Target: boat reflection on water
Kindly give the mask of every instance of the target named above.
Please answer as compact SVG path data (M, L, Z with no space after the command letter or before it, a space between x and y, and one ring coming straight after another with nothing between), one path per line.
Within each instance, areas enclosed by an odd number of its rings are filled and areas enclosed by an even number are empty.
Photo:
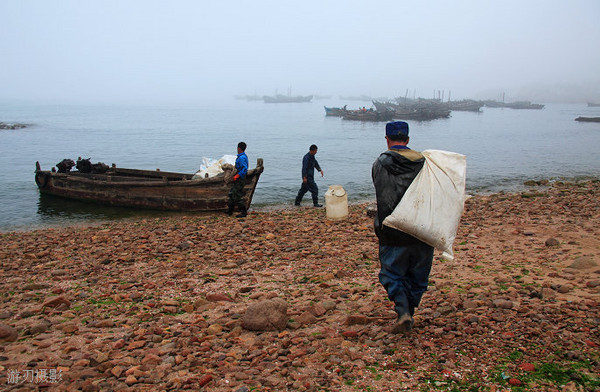
M205 215L209 214L205 212L181 212L135 209L136 208L115 207L107 206L89 202L78 201L40 193L39 197L37 214L42 221L42 226L60 226L95 223L99 223L131 218L155 218L191 215Z

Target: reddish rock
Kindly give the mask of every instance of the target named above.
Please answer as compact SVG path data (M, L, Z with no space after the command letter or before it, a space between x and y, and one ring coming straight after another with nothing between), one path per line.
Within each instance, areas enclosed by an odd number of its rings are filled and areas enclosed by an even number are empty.
M510 378L508 382L511 386L521 386L522 384L523 383L519 380L515 378Z
M233 299L227 295L223 294L210 294L206 296L206 300L213 302L225 301L229 302L233 302Z
M263 301L250 305L243 316L242 323L244 329L257 331L280 330L285 328L288 320L287 313L287 303L281 299L272 299Z
M309 325L313 324L317 322L317 319L311 312L307 311L308 312L303 312L302 314L295 318L295 321L303 325Z
M123 368L119 367L121 366L116 366L111 369L111 375L112 373L115 377L119 378L123 372Z
M198 381L199 387L202 387L206 385L211 381L213 380L213 379L212 375L208 374L204 374Z
M590 347L598 347L599 345L599 344L591 340L585 340L586 345Z
M79 326L77 324L69 323L56 327L61 330L65 333L70 334L77 332L79 330Z
M569 269L570 268L581 270L584 270L592 268L598 266L598 264L594 259L592 256L579 256L574 260L572 264L569 265Z
M494 306L501 309L512 309L513 307L513 302L509 300L502 299L498 299L493 301Z
M316 304L314 304L309 310L314 316L319 317L324 315L327 311L327 310L322 304L318 303Z
M355 314L356 315L349 315L346 319L345 324L348 325L365 325L369 323L369 318L367 317L368 316Z
M18 337L18 333L16 329L8 325L2 324L0 324L0 342L12 342L16 341Z
M523 363L518 367L521 369L525 371L531 372L535 371L535 367L533 364L529 363Z
M112 343L113 350L114 349L118 349L116 350L123 348L125 345L125 341L124 339L120 339Z
M560 285L557 289L558 292L561 293L565 294L570 292L573 290L573 286L570 284L563 284L565 285Z
M149 364L158 364L162 362L161 358L158 356L154 354L148 354L142 359L141 363L142 365Z
M211 324L206 330L207 335L216 335L222 332L223 331L223 327L219 324Z
M98 328L111 328L115 326L115 322L112 320L102 320L91 323L90 326Z
M560 243L557 239L553 238L548 238L545 242L545 246L548 247L557 247L561 244Z
M71 306L71 302L64 296L60 295L61 296L52 297L48 299L44 302L42 306L45 307L53 308L57 308L62 305L67 308Z
M349 338L356 337L358 336L358 332L357 331L349 330L347 331L343 331L342 334L344 337Z

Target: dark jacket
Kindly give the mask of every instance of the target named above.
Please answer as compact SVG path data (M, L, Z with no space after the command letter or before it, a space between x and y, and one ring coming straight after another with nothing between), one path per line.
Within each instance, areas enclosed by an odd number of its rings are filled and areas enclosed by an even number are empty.
M420 241L415 238L398 230L385 226L382 223L387 216L391 214L400 201L407 189L424 165L425 159L421 153L407 148L394 148L393 148L382 153L374 163L372 169L372 177L376 192L377 206L377 214L374 221L375 232L379 239L380 244L385 245L404 245Z
M303 159L302 170L302 178L306 177L310 179L314 179L314 169L320 172L321 169L314 155L309 152L304 155Z

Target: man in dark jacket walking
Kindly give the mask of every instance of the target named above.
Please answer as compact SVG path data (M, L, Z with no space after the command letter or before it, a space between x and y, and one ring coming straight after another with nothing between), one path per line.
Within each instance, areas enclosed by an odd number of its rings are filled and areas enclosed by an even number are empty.
M388 150L382 153L374 163L372 169L372 177L376 192L377 206L377 214L374 221L375 232L379 240L379 258L381 265L379 280L386 290L390 300L394 302L398 319L390 331L394 333L404 333L412 330L414 309L419 305L422 296L427 289L433 258L433 247L406 233L383 225L384 219L391 214L402 198L407 189L424 165L425 159L422 154L407 147L409 128L407 122L397 121L386 124L386 137Z
M316 145L314 144L309 147L309 152L303 156L302 173L302 178L303 182L295 200L295 205L299 206L305 193L310 190L314 207L323 207L318 201L318 188L316 183L314 180L314 169L321 173L322 178L324 174L315 157L318 149Z

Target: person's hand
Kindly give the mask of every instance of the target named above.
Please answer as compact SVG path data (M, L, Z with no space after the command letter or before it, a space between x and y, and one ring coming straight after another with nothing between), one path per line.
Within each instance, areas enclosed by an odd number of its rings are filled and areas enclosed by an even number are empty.
M240 175L238 174L236 174L233 178L234 181L238 181L236 180L240 179Z
M324 177L324 173L322 169L320 172L322 177Z
M307 177L303 177L303 183L307 183Z

